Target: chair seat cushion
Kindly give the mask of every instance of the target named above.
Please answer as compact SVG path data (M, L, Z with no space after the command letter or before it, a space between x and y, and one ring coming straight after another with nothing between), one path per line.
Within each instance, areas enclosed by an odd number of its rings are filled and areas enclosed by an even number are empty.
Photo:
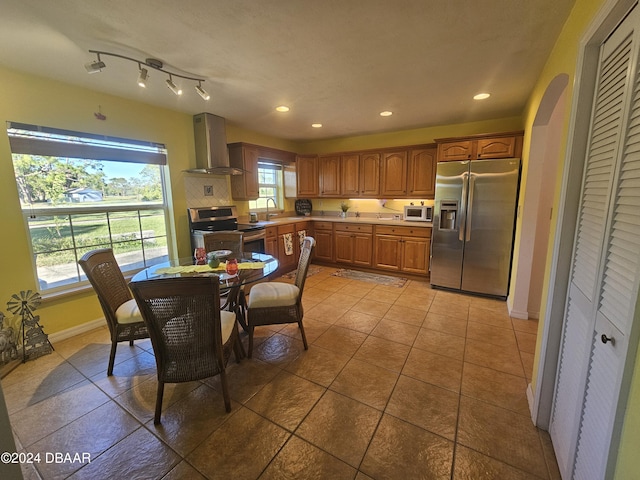
M136 302L135 299L130 299L118 307L115 313L118 324L128 324L140 322L143 322L143 320Z
M223 346L227 342L231 335L233 331L234 325L236 321L236 314L232 312L222 310L220 311L221 319L221 333Z
M256 308L264 308L290 306L295 304L297 300L299 292L299 288L295 285L287 283L277 282L259 283L252 287L249 295L248 306L249 309Z

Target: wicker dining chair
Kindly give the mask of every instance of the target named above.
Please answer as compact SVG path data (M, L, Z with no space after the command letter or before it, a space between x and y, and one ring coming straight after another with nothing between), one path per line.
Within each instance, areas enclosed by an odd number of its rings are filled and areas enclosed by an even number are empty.
M238 258L242 256L243 250L243 232L239 231L220 231L216 232L210 232L203 236L204 246L206 253L218 250L229 250L232 252L229 258Z
M84 271L98 298L110 331L111 341L111 349L107 372L108 377L113 374L114 365L117 346L119 342L128 341L132 347L135 340L149 338L149 334L141 316L137 305L129 289L111 248L94 250L85 254L78 262Z
M225 407L227 412L231 411L231 406L225 369L232 351L234 350L237 363L245 355L238 336L238 330L235 313L219 309L219 279L216 275L204 277L163 278L130 283L131 288L149 332L156 360L158 385L154 423L160 424L163 396L165 383L177 383L195 381L214 376L220 375Z
M303 324L303 314L302 297L307 273L311 260L311 255L315 245L315 239L308 236L304 238L299 260L298 267L294 283L274 282L260 283L252 287L248 299L247 320L249 339L248 357L252 358L254 330L256 326L275 324L297 323L300 330L305 350L307 350L308 346Z

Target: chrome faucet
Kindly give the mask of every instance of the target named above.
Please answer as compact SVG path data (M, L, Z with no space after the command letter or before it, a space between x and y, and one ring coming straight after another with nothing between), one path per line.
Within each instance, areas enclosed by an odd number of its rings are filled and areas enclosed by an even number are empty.
M277 205L275 201L272 197L268 197L266 203L266 220L269 221L271 215L272 216L277 216L277 214L269 214L269 201L270 199L273 203L273 205L277 210Z

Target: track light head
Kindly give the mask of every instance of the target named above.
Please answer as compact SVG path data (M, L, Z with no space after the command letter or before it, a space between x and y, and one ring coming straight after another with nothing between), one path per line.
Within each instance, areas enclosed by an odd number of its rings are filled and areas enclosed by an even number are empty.
M201 87L201 84L198 84L195 88L197 92L204 100L208 100L210 99L210 95Z
M168 88L176 95L182 95L182 90L178 87L175 84L172 80L171 75L166 81Z
M145 68L140 68L138 79L138 85L143 88L146 88L146 82L148 78L148 70Z
M105 63L99 59L85 64L85 68L89 74L91 74L101 72L102 69L106 67Z

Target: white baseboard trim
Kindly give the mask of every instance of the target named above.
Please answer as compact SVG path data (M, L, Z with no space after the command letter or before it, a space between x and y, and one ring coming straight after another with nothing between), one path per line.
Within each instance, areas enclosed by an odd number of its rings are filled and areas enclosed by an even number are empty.
M510 310L509 315L514 318L526 320L530 318L529 313L525 311L523 313L522 311Z
M53 343L59 341L78 335L105 325L107 320L103 317L77 326L48 335L49 341Z
M527 386L526 394L532 420L534 424L535 425L536 425L537 419L537 415L535 415L535 401L534 394L532 390L532 386L530 382Z

